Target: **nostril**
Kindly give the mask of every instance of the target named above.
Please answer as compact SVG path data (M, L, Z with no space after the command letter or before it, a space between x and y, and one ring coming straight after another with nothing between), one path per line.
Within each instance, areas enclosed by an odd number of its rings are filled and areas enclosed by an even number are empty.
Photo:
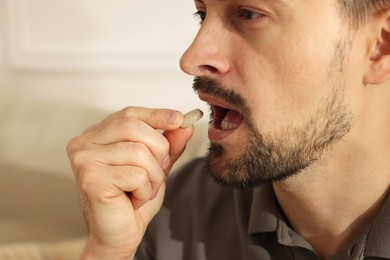
M199 70L203 72L217 73L218 71L215 67L208 65L203 65L199 67Z

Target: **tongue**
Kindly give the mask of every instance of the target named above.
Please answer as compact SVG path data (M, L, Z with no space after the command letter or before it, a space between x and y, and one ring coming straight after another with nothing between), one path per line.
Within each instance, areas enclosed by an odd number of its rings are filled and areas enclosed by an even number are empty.
M243 121L243 116L237 111L233 110L229 110L229 111L225 116L224 121L235 123L241 123L242 119Z
M229 110L225 116L221 123L221 129L234 129L238 127L241 122L242 122L244 117L237 111L233 110Z

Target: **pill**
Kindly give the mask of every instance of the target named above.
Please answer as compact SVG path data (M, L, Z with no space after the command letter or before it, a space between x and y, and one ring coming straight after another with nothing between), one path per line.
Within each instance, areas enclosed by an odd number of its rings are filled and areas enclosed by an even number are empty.
M184 115L184 119L180 127L182 128L186 128L192 125L202 118L203 114L203 112L199 109L195 109L185 114Z

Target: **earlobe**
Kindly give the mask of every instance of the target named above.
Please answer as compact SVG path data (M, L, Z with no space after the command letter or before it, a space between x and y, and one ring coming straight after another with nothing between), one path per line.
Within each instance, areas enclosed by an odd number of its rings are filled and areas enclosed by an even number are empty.
M390 79L390 61L385 61L382 59L378 59L378 61L373 62L376 64L372 64L369 70L371 70L365 75L364 80L364 85L370 84L371 85L378 85L383 83Z
M370 62L368 70L364 78L364 83L376 85L377 84L381 84L390 79L390 10L386 10L388 11L382 13L375 18L374 21L377 33L376 34L376 41L375 45L370 54Z

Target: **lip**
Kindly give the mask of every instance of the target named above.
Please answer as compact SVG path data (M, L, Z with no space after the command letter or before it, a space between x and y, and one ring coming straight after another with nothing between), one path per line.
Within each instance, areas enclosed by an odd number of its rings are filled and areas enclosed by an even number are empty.
M198 91L198 95L200 99L200 100L204 101L213 106L218 106L226 109L239 111L230 105L219 99L209 95L201 92L202 91Z
M234 129L232 129L224 130L217 127L213 124L210 124L208 131L208 136L211 142L216 143L220 143L226 139L228 137L234 134L237 130L241 128L241 125ZM203 93L200 91L198 91L198 95L200 99L201 100L208 103L212 108L214 111L216 106L224 109L240 111L234 108L232 105L228 104L222 100L210 95Z

